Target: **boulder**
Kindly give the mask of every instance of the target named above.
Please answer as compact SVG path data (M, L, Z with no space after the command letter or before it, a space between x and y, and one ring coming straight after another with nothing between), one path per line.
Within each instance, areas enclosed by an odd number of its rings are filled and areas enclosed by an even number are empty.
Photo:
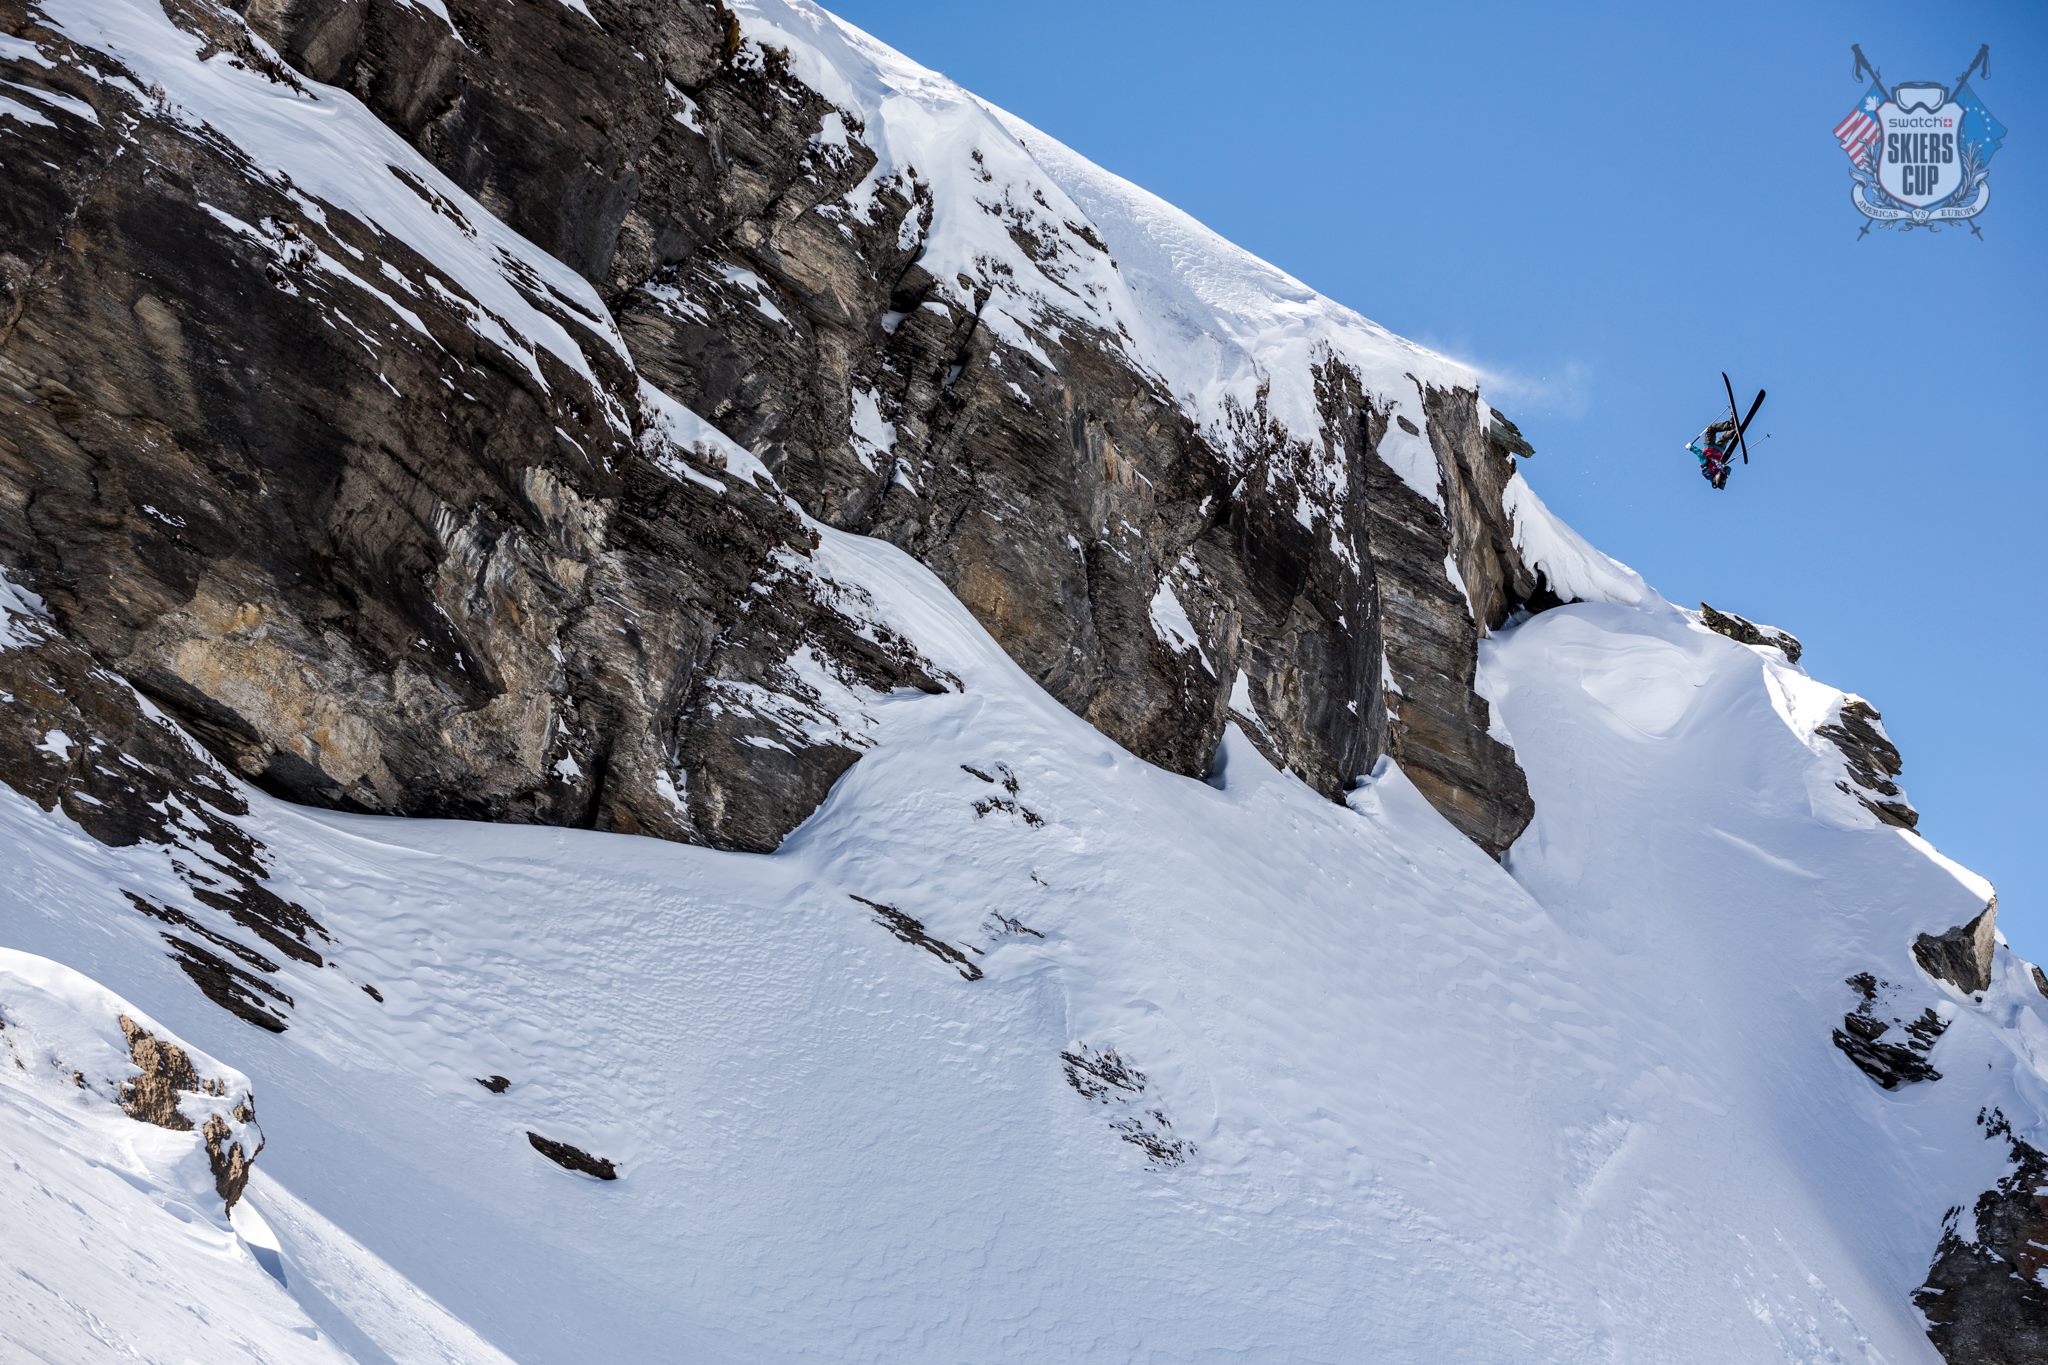
M1931 976L1950 983L1966 994L1974 995L1989 989L1997 940L1996 923L1997 901L1995 895L1980 913L1968 922L1951 928L1938 935L1922 934L1915 939L1913 950L1916 962Z
M129 1046L137 1074L120 1084L119 1105L132 1118L176 1131L190 1131L196 1126L185 1110L188 1096L199 1095L226 1102L225 1110L216 1104L198 1126L217 1189L229 1210L241 1198L255 1159L265 1145L260 1130L254 1127L254 1100L245 1080L201 1075L186 1048L150 1031L124 1012L117 1021ZM253 1149L244 1142L247 1135L255 1136Z

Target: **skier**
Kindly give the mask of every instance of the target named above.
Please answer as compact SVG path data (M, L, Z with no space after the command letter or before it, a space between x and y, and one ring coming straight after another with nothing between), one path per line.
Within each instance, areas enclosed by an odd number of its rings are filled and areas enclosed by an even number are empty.
M1728 417L1712 421L1688 447L1699 461L1701 473L1715 490L1724 489L1731 470L1732 457L1739 448L1746 463L1749 457L1744 433L1765 400L1765 391L1759 390L1746 415L1736 420L1738 410L1732 384L1723 371L1724 390L1728 398Z
M1738 429L1732 420L1722 419L1712 423L1687 447L1697 456L1702 474L1716 490L1724 489L1730 472L1729 460Z

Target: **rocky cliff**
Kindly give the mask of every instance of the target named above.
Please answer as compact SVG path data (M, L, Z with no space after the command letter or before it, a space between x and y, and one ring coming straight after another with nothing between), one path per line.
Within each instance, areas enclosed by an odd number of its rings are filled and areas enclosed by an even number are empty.
M1359 322L1270 353L1213 319L1185 318L1221 376L1206 392L1175 392L1118 249L1018 132L953 88L925 88L804 10L739 17L717 4L563 6L298 0L233 9L197 0L83 25L13 5L9 71L46 97L7 130L11 194L0 253L5 558L69 633L266 789L348 809L597 825L737 848L771 849L860 751L857 692L943 685L898 642L864 640L806 572L807 519L889 538L927 562L1046 690L1136 753L1182 773L1204 773L1232 717L1276 760L1334 797L1393 749L1454 823L1499 854L1528 820L1526 789L1472 687L1475 638L1538 593L1500 501L1522 441L1455 368ZM801 69L775 24L820 25L846 54ZM849 73L890 87L878 118L833 86ZM372 140L392 144L371 184L337 174ZM319 112L312 139L278 136L278 122Z

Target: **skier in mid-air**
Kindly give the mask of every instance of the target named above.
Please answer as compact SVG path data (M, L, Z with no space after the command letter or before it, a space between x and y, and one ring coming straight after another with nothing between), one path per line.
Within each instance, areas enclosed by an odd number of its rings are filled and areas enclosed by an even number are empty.
M1748 458L1745 431L1764 401L1764 391L1759 390L1746 415L1737 420L1738 409L1731 383L1724 371L1722 376L1729 403L1728 416L1711 422L1687 447L1699 461L1701 473L1715 490L1724 489L1731 470L1732 458L1739 448L1746 463Z
M1736 428L1732 421L1724 419L1710 424L1687 448L1698 458L1702 474L1716 490L1724 489L1730 472L1730 457L1736 436Z

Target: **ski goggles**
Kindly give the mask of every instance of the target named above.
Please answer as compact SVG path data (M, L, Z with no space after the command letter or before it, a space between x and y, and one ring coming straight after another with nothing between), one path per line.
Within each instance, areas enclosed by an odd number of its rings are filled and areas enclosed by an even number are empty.
M1945 86L1922 83L1896 85L1892 92L1892 100L1902 112L1936 112L1948 103L1948 94Z

